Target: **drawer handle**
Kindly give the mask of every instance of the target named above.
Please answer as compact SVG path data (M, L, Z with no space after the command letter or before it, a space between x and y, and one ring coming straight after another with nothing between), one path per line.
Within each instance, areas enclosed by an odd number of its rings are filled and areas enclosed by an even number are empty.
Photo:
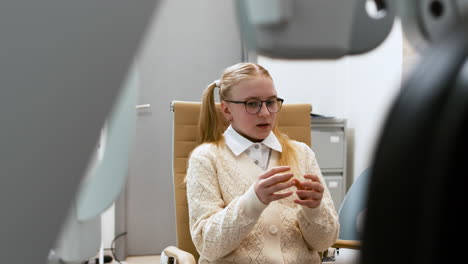
M151 105L149 104L140 104L142 105L138 105L137 104L136 109L146 109L151 107Z

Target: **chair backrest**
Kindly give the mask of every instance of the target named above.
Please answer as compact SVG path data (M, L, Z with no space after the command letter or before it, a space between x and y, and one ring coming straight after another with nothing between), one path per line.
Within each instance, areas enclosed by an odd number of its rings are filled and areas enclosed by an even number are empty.
M368 185L370 174L370 167L364 170L352 184L345 197L338 211L340 226L339 240L351 240L358 241L362 240L362 229L364 224L363 222L366 210L366 200Z
M186 187L184 181L186 175L189 156L191 152L197 145L199 134L198 127L198 123L201 106L201 102L172 101L171 108L174 113L173 120L173 170L175 199L176 219L177 241L177 247L194 255L198 261L199 255L192 241L190 234L188 208L186 193ZM278 125L281 131L286 134L291 138L305 143L310 146L311 142L311 120L310 115L312 108L311 104L300 103L302 104L284 104L281 110L278 114Z

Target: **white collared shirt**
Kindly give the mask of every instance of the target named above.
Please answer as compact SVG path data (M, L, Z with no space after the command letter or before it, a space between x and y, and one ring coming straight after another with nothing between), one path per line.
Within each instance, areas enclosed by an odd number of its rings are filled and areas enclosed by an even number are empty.
M256 143L252 142L241 135L231 126L229 126L224 133L225 140L226 144L236 156L241 155L244 151L253 161L257 165L264 170L266 170L268 166L268 162L270 157L270 150L272 149L282 153L282 147L274 133L270 132L269 136L261 142Z

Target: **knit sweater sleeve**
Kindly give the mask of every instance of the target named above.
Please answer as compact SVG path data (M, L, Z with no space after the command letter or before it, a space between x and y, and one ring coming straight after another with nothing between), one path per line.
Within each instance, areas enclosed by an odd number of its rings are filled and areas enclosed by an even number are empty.
M299 226L305 240L310 248L316 251L323 251L327 249L335 243L338 237L339 231L339 225L338 216L329 191L321 173L317 160L314 153L309 146L303 144L302 149L304 160L299 159L305 167L306 173L314 174L318 176L322 184L325 189L321 203L318 208L309 208L303 205L297 214Z
M252 186L242 195L237 197L227 204L223 199L218 180L219 179L218 170L216 166L216 154L214 146L206 146L202 146L194 150L189 160L189 165L187 173L187 193L190 222L190 228L192 239L197 250L203 257L209 261L213 261L223 257L234 251L247 236L255 225L261 213L268 206L260 202Z

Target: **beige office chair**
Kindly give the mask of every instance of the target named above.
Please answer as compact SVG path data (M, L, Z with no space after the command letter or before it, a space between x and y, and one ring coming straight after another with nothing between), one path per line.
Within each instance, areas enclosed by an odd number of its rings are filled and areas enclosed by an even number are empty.
M172 101L171 108L174 114L173 121L173 170L175 198L176 219L177 247L171 246L164 249L164 254L168 257L176 258L177 263L185 263L189 264L194 263L198 260L199 255L192 241L190 234L188 208L184 179L186 175L188 158L192 150L197 146L199 112L200 114L201 103L197 102L192 102ZM278 114L278 125L281 131L286 134L291 138L305 143L310 146L311 142L311 117L310 119L311 108L311 104L284 104L281 110Z

